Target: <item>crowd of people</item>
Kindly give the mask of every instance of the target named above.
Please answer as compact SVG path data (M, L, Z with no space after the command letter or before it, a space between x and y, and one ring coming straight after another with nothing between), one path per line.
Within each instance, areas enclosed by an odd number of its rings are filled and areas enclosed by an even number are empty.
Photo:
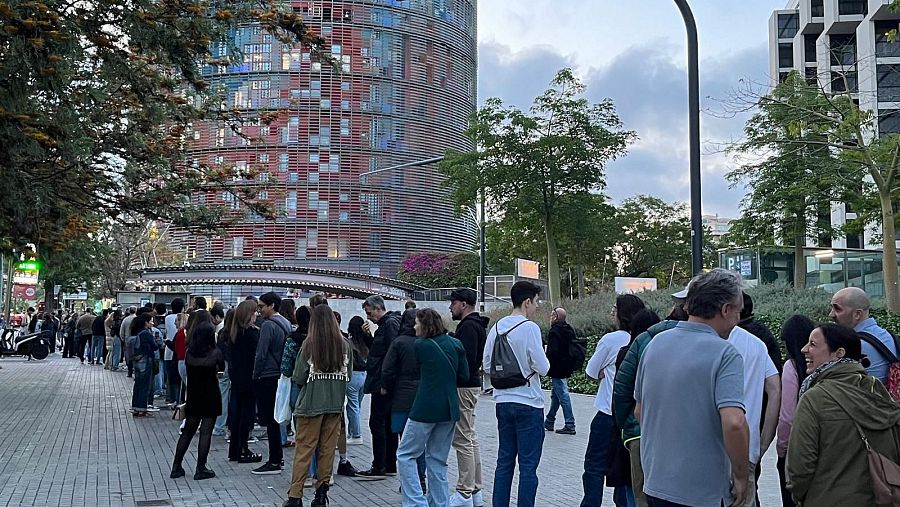
M133 376L132 416L151 417L162 408L172 409L182 421L170 478L184 477L184 457L199 432L195 481L216 476L207 463L213 435L229 435L228 460L251 466L252 474L280 474L284 468L284 450L293 448L293 466L285 507L303 506L304 488L313 488L312 507L327 506L335 461L337 474L364 481L399 476L401 506L485 506L479 437L474 422L477 402L485 394L493 395L498 446L491 501L492 507L509 507L518 465L517 506L554 503L538 500L538 470L546 433L578 434L567 380L581 369L598 384L583 462L583 507L599 507L609 486L616 506L758 506L756 486L761 473L779 474L783 505L883 505L870 464L870 453L878 453L888 467L900 460L900 408L886 387L900 377L895 339L869 315L870 300L862 289L847 288L835 293L830 304L833 323L816 324L802 314L790 317L779 332L787 357L766 325L753 317L753 303L735 272L715 268L694 278L686 290L673 294L673 306L664 321L635 294L618 295L609 313L616 329L602 337L590 355L561 307L549 310L551 326L546 341L534 320L540 305L540 287L520 280L511 287L512 313L493 324L476 311L477 292L464 287L451 292L449 310L457 328L450 334L440 313L408 303L404 313L387 311L382 297L371 296L361 304L367 318L353 317L342 333L340 316L320 294L301 307L271 291L228 310L197 297L188 309L185 301L79 315L48 314L34 319L36 331L63 332L63 355ZM364 395L370 395L368 424L373 460L366 470L358 470L347 460L347 446L364 443L360 413ZM255 424L264 429L269 449L266 458L249 450ZM761 470L761 459L774 441L778 458L776 470ZM447 462L451 448L456 452L459 473L454 487L450 486ZM543 376L550 377L550 408L544 412ZM153 406L156 397L166 399L165 407ZM557 429L556 418L561 408L563 423Z

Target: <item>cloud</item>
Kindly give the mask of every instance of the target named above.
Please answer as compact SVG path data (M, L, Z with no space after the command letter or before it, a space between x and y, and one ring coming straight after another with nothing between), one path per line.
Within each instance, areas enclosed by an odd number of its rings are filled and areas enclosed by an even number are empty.
M607 165L608 194L617 202L639 193L648 193L670 201L688 201L690 196L687 99L687 75L682 63L686 58L677 47L662 39L628 47L602 67L577 69L586 85L588 100L597 101L607 97L612 98L627 129L635 130L641 139L629 149L628 155ZM515 52L498 42L480 44L479 65L479 98L499 97L509 104L525 107L546 88L556 71L565 66L574 66L574 57L561 54L550 47L536 46ZM724 216L737 216L738 204L744 193L742 189L730 190L724 176L731 162L727 156L712 149L717 144L739 138L747 116L724 119L705 114L701 115L703 213L718 213ZM764 82L767 68L767 50L765 44L727 55L701 61L701 111L716 110L720 107L719 100L726 99L744 77Z

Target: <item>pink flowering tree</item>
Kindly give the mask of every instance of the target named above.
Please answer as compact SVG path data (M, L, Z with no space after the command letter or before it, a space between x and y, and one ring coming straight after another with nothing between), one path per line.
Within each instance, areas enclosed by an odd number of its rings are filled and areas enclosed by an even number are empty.
M474 287L479 271L479 260L477 254L470 252L442 253L428 252L410 253L402 262L397 276L401 280L432 288L459 287Z

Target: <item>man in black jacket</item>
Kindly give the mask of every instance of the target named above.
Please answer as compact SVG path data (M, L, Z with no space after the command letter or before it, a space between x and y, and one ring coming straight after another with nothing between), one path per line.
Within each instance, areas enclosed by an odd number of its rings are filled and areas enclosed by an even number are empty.
M457 492L450 501L450 505L484 505L483 496L481 491L482 477L480 447L474 424L474 416L476 405L481 389L481 366L486 340L486 329L490 318L480 316L475 310L478 295L472 288L459 288L452 291L449 297L450 303L449 309L453 320L460 321L453 336L460 341L465 348L469 370L469 378L465 385L458 385L459 419L456 425L452 444L456 451L458 464L458 481L456 487Z
M553 432L557 412L561 406L566 424L555 433L570 435L576 434L575 427L575 420L568 388L567 380L573 373L572 359L569 351L572 341L576 339L575 330L566 322L567 312L562 308L556 308L551 313L551 327L549 332L546 353L550 366L548 374L552 381L551 402L544 424L545 430Z
M364 480L381 479L388 475L396 475L396 455L399 437L391 431L391 412L390 395L382 392L382 364L391 343L399 334L400 322L400 313L386 311L384 301L380 296L370 296L363 302L362 307L370 321L377 325L367 359L367 375L364 387L364 392L371 395L369 425L372 436L373 460L372 467L368 470L357 473L357 478Z

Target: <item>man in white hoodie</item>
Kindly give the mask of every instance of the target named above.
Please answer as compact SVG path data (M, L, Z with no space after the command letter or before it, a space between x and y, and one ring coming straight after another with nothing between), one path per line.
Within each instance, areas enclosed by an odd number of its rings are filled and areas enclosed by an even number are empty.
M544 436L543 418L544 394L541 388L540 376L548 374L550 363L544 352L540 329L531 319L537 310L540 287L526 281L519 281L512 286L510 294L514 308L510 315L499 320L489 333L484 351L483 366L484 370L491 373L499 437L499 448L493 488L493 507L509 506L512 482L517 460L520 468L517 507L534 507L538 483L536 471L540 461ZM511 362L507 354L511 349L516 361ZM518 366L519 374L509 375Z

